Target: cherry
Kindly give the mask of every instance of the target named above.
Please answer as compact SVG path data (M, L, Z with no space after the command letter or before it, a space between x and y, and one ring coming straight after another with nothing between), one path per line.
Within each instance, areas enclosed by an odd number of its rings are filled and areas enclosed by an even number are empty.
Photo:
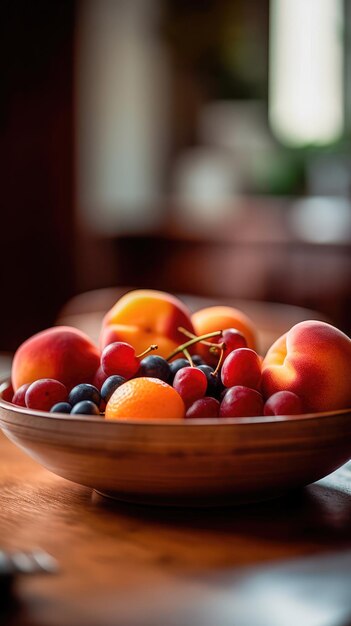
M254 350L247 348L238 348L229 354L224 361L221 372L221 377L223 384L227 387L232 387L238 385L249 387L253 389L258 389L261 381L261 362L260 358Z
M189 407L192 403L205 395L207 387L207 379L205 373L198 368L189 366L190 367L185 367L179 370L174 377L173 386L181 396L186 406Z
M239 385L236 385L228 389L221 403L219 414L220 417L247 417L263 415L263 398L259 392L251 388Z
M186 414L186 418L203 418L218 417L220 405L219 401L212 397L204 397L197 400L187 409Z
M115 342L106 346L103 351L101 357L101 366L106 375L109 376L117 374L126 378L132 378L137 372L140 365L140 358L142 357L152 350L157 349L157 346L153 345L151 346L141 354L137 356L133 347L129 344L125 342Z
M232 328L222 330L222 340L225 344L225 358L229 354L234 350L241 348L247 348L247 342L243 334L236 329Z

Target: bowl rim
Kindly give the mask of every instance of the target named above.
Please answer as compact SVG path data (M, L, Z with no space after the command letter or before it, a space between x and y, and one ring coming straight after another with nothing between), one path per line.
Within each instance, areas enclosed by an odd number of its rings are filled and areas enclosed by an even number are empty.
M73 418L70 414L56 413L51 413L47 411L35 410L13 404L2 398L3 392L11 385L11 379L8 377L0 379L0 408L15 414L18 413L41 419L62 422L67 421L70 423L88 422L98 424L109 424L109 427L123 424L131 426L168 426L172 427L201 426L218 426L223 427L236 425L271 424L281 422L300 422L309 420L326 419L332 416L340 415L351 413L351 408L342 409L324 412L293 415L263 416L222 418L198 418L176 419L139 419L121 418L114 420L107 420L100 416L76 415ZM0 427L3 420L0 413Z

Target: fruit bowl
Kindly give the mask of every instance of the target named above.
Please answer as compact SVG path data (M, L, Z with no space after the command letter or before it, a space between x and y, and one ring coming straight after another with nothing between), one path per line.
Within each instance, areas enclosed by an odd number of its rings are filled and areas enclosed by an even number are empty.
M32 410L14 405L5 400L10 381L4 381L0 388L0 426L7 437L30 456L55 474L114 498L127 501L170 506L200 506L231 505L273 498L322 478L351 459L351 409L326 413L285 416L220 419L198 419L178 421L109 421L99 417L63 415Z

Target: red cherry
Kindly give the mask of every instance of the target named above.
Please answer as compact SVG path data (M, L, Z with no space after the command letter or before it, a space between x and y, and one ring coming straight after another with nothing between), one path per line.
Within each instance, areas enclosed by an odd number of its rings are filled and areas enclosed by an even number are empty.
M194 402L205 395L207 388L207 378L204 372L198 368L189 366L181 369L175 374L173 386L181 396L186 406L189 407Z
M246 417L259 416L263 415L263 398L259 392L251 388L243 386L235 386L228 389L224 396L220 406L219 417Z
M205 397L197 400L189 407L186 413L186 418L205 418L218 417L220 404L219 401L212 397Z
M243 334L236 329L232 328L222 330L222 339L219 341L223 341L226 345L224 354L226 358L229 354L233 351L240 348L247 348L247 342Z
M107 376L115 375L119 375L125 378L130 378L134 376L139 369L140 359L136 357L135 350L131 345L125 342L115 342L106 346L103 351L101 357L101 367Z
M249 387L253 389L258 389L261 381L261 361L259 356L254 350L247 348L240 348L231 352L226 358L223 363L221 373L221 377L223 384L227 387L232 387L238 385Z

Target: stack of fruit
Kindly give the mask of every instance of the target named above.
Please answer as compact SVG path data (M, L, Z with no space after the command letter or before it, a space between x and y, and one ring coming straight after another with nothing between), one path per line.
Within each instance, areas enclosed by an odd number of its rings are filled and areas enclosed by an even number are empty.
M213 306L191 314L181 301L169 294L147 290L129 292L118 301L103 319L99 349L80 331L67 327L56 327L39 333L20 345L14 358L12 371L13 403L31 409L63 413L103 416L107 419L163 419L248 417L266 415L287 415L343 409L351 406L351 340L334 326L318 321L307 321L298 324L276 341L263 358L258 354L255 327L245 314L231 307Z

